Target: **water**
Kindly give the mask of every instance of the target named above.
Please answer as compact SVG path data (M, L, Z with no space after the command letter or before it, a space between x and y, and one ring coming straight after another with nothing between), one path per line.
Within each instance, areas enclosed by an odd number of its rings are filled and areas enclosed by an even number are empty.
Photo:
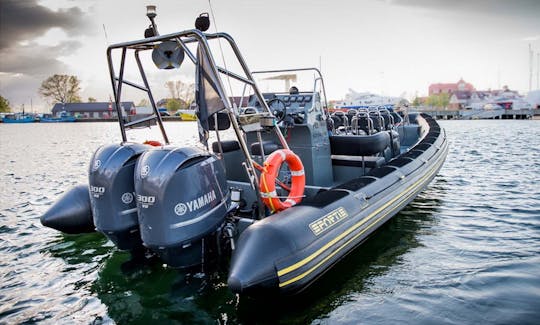
M122 264L130 259L127 254L118 251L100 234L69 236L41 226L39 217L59 195L73 185L86 182L88 161L98 145L120 141L115 123L97 123L0 125L0 323L131 323L234 324L238 323L289 324L381 324L395 323L418 324L465 324L486 323L509 324L537 324L540 317L540 121L504 121L442 121L450 140L450 150L446 163L431 185L400 213L380 229L367 242L329 272L309 290L299 297L256 301L235 296L226 287L226 266L210 270L206 274L182 272L164 268L159 263L126 269ZM167 123L166 127L175 144L194 144L196 140L196 125L192 123ZM133 140L159 139L157 132L149 136L142 130L131 136Z

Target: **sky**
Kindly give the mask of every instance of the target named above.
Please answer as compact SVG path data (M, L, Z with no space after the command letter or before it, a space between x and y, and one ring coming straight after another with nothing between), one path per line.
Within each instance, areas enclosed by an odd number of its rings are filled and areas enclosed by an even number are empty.
M328 98L338 100L344 98L349 89L410 98L427 95L429 84L440 82L456 82L461 78L480 89L497 89L505 85L524 94L529 90L529 43L533 51L533 89L537 88L538 54L540 50L540 0L325 0L277 0L267 1L245 0L211 0L217 29L233 36L251 70L303 67L320 67L324 76ZM15 111L20 111L24 103L26 111L46 112L53 107L37 94L41 82L53 74L76 75L81 81L83 101L92 96L99 101L107 101L112 93L105 54L109 44L142 38L148 23L145 5L156 4L158 30L162 34L193 28L194 19L202 12L210 12L208 0L145 1L133 0L0 0L0 95L7 98ZM148 72L155 98L167 97L166 80L182 79L189 82L193 72L187 69L163 74L151 66ZM137 102L144 97L142 93L129 92L123 99ZM134 76L132 68L127 76Z

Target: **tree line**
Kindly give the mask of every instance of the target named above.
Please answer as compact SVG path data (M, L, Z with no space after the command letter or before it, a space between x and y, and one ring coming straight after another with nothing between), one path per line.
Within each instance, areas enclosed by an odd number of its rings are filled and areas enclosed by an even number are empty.
M80 93L81 89L81 81L75 75L54 74L43 81L38 90L39 94L47 101L57 103L77 103L82 102ZM175 111L179 109L188 109L194 99L195 93L195 86L191 83L186 83L179 80L174 81L166 81L165 86L169 91L169 97L166 102L166 108L170 111ZM10 112L11 108L8 100L0 95L0 112ZM144 99L139 102L138 106L149 106L148 100ZM96 102L97 100L93 97L89 97L87 102Z
M412 105L417 107L418 106L426 105L428 106L440 108L444 108L448 106L449 104L450 99L450 95L446 93L443 93L439 94L433 94L426 98L421 98L417 97L413 100Z

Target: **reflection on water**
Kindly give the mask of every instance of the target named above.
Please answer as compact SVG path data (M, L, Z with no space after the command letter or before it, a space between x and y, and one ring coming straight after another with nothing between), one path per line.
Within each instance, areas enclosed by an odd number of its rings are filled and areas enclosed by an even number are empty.
M143 264L132 264L128 253L119 252L100 233L75 236L63 235L39 225L39 217L61 193L76 184L86 182L87 165L91 155L99 145L119 140L117 125L110 123L80 123L53 125L0 125L0 161L1 165L0 222L0 323L40 322L67 323L111 322L122 323L260 323L264 324L287 323L349 323L507 323L534 324L540 315L540 123L535 121L499 121L443 122L451 142L449 156L442 170L429 187L401 212L372 235L364 244L339 263L305 292L292 298L268 297L266 301L237 297L226 288L227 261L212 269L180 271L164 268L159 261L150 260ZM170 136L179 145L193 145L197 140L195 123L165 123ZM146 135L143 131L131 135L133 140L159 139L158 134Z

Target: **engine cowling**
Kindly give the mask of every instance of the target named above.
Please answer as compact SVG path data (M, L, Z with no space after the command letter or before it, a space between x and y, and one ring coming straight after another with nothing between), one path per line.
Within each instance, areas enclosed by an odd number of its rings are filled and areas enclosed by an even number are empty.
M134 184L134 173L136 161L142 153L152 147L140 144L113 144L100 147L93 155L89 168L89 188L92 213L96 229L109 238L119 249L126 250L136 249L142 245L137 214Z
M185 267L200 264L203 258L204 250L203 242L205 237L216 231L222 224L226 216L228 207L228 189L224 167L217 157L203 150L192 147L182 148L163 148L146 152L142 154L136 165L135 176L135 191L137 195L137 207L142 239L145 246L156 252L167 264L173 267Z

